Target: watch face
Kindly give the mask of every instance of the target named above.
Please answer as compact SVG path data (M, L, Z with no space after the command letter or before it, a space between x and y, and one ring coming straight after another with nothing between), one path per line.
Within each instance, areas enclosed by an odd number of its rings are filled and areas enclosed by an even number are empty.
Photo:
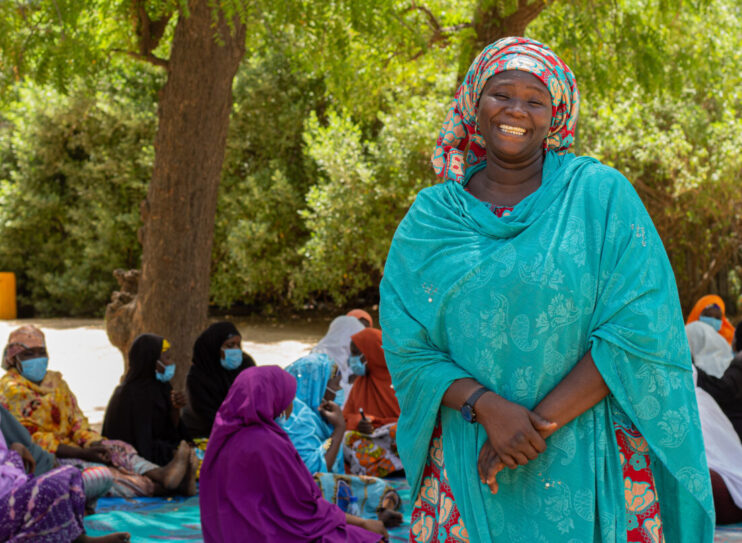
M461 413L465 421L470 422L470 423L474 421L475 415L475 414L471 406L467 404L465 404L461 409Z

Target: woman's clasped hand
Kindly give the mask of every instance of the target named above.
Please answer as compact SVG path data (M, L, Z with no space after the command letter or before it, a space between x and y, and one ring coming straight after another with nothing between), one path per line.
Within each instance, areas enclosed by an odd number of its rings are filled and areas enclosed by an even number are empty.
M486 392L477 403L477 422L483 426L487 434L488 438L481 448L478 460L478 472L482 483L488 485L492 493L497 493L496 474L505 467L514 469L533 460L546 449L545 439L556 430L557 424L546 420L535 412L508 400L492 392Z

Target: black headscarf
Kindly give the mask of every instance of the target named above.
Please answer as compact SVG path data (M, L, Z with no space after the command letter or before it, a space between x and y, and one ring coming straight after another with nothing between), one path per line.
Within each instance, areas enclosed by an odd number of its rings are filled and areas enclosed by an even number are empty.
M739 321L741 322L737 324L735 331L734 338L736 350L739 352L742 352L742 321Z
M236 377L246 368L255 366L253 359L243 351L243 363L233 370L225 369L221 364L221 348L223 343L231 337L241 335L231 322L223 321L210 325L197 339L194 345L192 364L187 377L187 387L189 404L183 414L184 421L193 437L208 437L216 414Z
M172 388L170 384L156 379L156 364L161 355L164 338L153 334L142 334L135 339L129 351L129 368L121 385L116 388L109 402L105 415L102 432L107 438L121 440L133 445L141 456L157 464L165 465L172 459L173 453L181 439L189 439L182 424L174 427L171 415L171 406L170 395Z
M156 363L159 359L162 352L164 338L153 334L141 334L135 339L130 348L128 356L129 362L129 367L123 381L124 385L136 382L156 381L155 373L156 369Z

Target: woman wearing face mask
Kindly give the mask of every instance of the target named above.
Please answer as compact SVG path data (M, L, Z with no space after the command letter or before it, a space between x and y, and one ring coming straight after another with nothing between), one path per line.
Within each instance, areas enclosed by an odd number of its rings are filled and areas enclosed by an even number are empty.
M187 377L186 385L188 396L188 403L182 412L182 419L190 436L194 438L208 438L213 424L216 413L237 376L245 369L256 365L254 360L241 350L241 335L232 323L224 321L212 324L198 337L194 345L192 364Z
M3 367L8 370L0 380L0 401L8 410L29 432L33 440L50 453L54 453L62 464L72 465L82 470L104 464L109 465L114 481L110 494L124 497L145 496L176 491L188 470L189 452L186 445L167 466L161 467L141 457L131 445L122 441L106 439L90 427L73 394L59 372L47 370L48 360L43 332L34 326L25 326L11 332L3 357Z
M686 324L698 321L704 322L713 328L731 345L734 335L735 329L725 316L725 305L722 299L716 295L706 295L697 301L687 319Z
M142 457L157 464L166 464L172 460L180 444L190 439L179 417L180 408L185 404L183 393L175 392L169 382L175 371L175 362L170 356L170 344L165 338L151 334L142 334L135 339L129 351L129 367L122 384L115 389L106 410L102 431L107 437L124 441L134 446ZM183 480L183 491L188 494L195 493L195 456L191 455L187 473Z
M345 460L353 474L383 477L403 469L396 447L396 424L400 411L382 349L382 333L379 329L367 328L351 337L351 355L348 360L349 366L357 377L343 409L347 430L344 441L345 446L344 450Z

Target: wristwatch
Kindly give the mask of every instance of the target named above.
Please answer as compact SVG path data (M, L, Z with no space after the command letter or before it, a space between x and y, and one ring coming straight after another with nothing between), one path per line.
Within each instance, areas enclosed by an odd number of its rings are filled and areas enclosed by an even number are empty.
M483 386L478 389L468 398L460 409L461 414L465 421L472 423L476 423L476 413L474 409L474 405L479 398L486 392L490 390Z

